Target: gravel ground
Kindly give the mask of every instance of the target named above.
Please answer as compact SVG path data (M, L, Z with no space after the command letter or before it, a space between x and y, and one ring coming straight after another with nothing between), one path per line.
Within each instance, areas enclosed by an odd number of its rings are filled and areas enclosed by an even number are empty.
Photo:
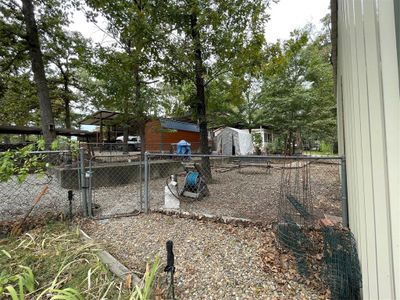
M36 197L43 189L47 184L48 188L47 193L42 197L40 201L31 213L32 216L41 216L47 214L58 214L60 213L67 214L69 211L68 190L61 188L59 183L55 177L34 175L28 175L27 179L22 184L18 183L17 179L13 178L7 182L0 182L0 221L11 221L20 219L27 213L32 206ZM80 211L80 198L78 192L74 191L75 194L73 204L73 213Z
M278 206L281 199L280 191L282 170L277 164L268 175L265 168L253 167L248 167L242 168L240 172L236 169L222 173L216 171L219 169L212 169L212 181L207 185L211 195L200 200L194 200L187 198L182 199L181 204L181 210L190 212L249 219L269 223L277 221L278 213ZM325 214L337 216L341 216L340 182L339 177L339 169L337 165L310 165L310 172L311 176L310 183L315 216L321 217ZM161 207L164 203L164 189L166 182L165 178L155 179L150 181L150 203L151 207L156 209ZM178 176L178 186L180 190L183 187L184 175ZM294 175L297 171L292 170Z
M265 254L264 246L267 239L271 238L271 229L261 229L253 227L236 227L229 225L179 218L157 214L151 214L128 218L113 219L98 221L87 221L82 224L83 230L102 244L111 253L129 268L141 272L145 271L146 262L153 260L156 255L160 255L162 263L166 261L165 242L170 239L174 242L175 263L176 269L175 279L177 299L321 299L321 294L309 287L294 280L290 282L283 282L271 272L265 273L261 253Z
M94 212L96 216L104 216L118 214L132 213L136 211L140 210L140 196L139 186L135 184L125 185L109 187L103 187L94 189L92 193L93 197L93 203L100 205L100 210Z

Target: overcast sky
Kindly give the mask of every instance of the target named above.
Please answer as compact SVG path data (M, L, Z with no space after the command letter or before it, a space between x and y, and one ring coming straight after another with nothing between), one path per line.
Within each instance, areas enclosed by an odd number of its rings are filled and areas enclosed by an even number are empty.
M297 28L301 28L308 23L313 23L318 27L320 21L329 11L329 0L280 0L278 4L272 3L269 13L271 17L270 21L266 24L266 38L268 42L274 42L278 39L284 40L288 38L291 31ZM94 25L86 22L86 19L83 13L78 12L74 16L74 24L70 25L71 30L79 31L87 38L91 37L93 41L102 43L111 41L112 40Z
M274 42L278 39L284 40L289 38L290 32L295 29L300 28L309 23L313 23L319 28L320 21L325 15L329 13L329 8L330 0L280 0L278 4L272 3L269 13L271 18L270 19L266 26L266 38L268 42Z

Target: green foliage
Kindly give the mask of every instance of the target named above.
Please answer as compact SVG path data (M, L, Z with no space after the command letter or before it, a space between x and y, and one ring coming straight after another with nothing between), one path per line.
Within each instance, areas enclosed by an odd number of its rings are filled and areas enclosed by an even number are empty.
M143 287L141 287L137 285L134 289L130 296L129 300L145 300L152 299L152 295L154 290L154 286L157 273L160 266L160 260L158 256L155 259L154 263L152 264L151 269L149 264L146 265L146 271L144 275L143 280L144 282Z
M88 108L117 110L124 114L115 121L134 127L143 134L144 123L151 116L181 116L197 119L203 133L206 121L214 127L222 125L252 128L261 125L271 126L284 144L283 149L302 140L306 141L321 140L334 143L336 134L336 105L333 93L333 77L330 62L330 40L329 17L323 19L323 30L314 35L310 26L294 31L289 40L266 45L264 38L264 27L269 18L267 11L270 1L256 0L221 0L125 1L89 0L84 2L87 19L95 22L100 14L106 21L106 26L103 30L114 42L110 45L97 45L93 49L90 41L85 39L78 33L65 30L71 19L72 6L81 10L83 2L77 1L46 0L35 2L35 9L44 58L45 66L56 125L70 127L79 116L74 112L74 108L87 112ZM16 0L0 1L0 117L2 123L16 125L40 124L39 104L32 76L20 3ZM4 169L8 175L12 168L10 162L13 158L6 154ZM53 150L65 147L61 141L56 141Z
M328 143L324 141L323 140L320 144L320 152L330 154L334 153L333 152L332 144Z
M159 53L159 41L163 40L158 15L162 2L156 1L140 1L128 2L121 0L116 1L96 0L90 0L86 2L94 11L88 13L88 17L95 21L97 14L102 15L107 21L107 26L105 30L115 42L110 46L99 46L94 53L94 62L88 68L89 73L92 78L91 83L99 86L103 94L96 98L95 106L119 111L123 113L121 122L143 130L146 117L154 107L154 90L151 84L154 78L159 75L160 69L158 57Z
M262 143L262 137L260 133L252 133L252 139L255 146L260 148Z
M97 256L99 249L96 244L82 244L79 235L79 230L73 230L63 223L49 223L45 227L37 228L17 238L9 238L2 240L0 248L0 264L2 268L0 275L0 299L9 298L18 300L29 299L55 299L72 300L95 299L122 299L145 300L151 299L153 292L154 284L159 268L159 258L156 259L151 268L148 266L143 279L143 284L131 291L123 287L123 283L113 276Z
M6 182L14 176L18 177L17 178L19 183L24 182L27 177L30 173L39 174L44 174L47 166L44 161L45 155L42 154L32 155L31 152L37 150L44 150L44 141L42 140L35 144L31 144L24 147L18 150L9 150L5 152L0 154L0 182Z
M28 72L16 75L8 75L7 73L3 73L0 78L3 77L3 82L2 93L0 96L0 105L2 108L0 111L0 118L3 123L14 123L21 126L25 125L29 122L33 122L35 124L39 124L39 104L37 98L36 89L32 81Z
M14 300L21 300L25 299L25 292L31 293L34 291L35 285L35 278L31 269L31 268L25 266L19 265L19 269L23 269L20 272L14 275L10 275L3 271L0 274L0 296L4 296L8 295ZM10 259L11 259L11 256L6 256Z
M85 60L85 55L89 43L78 33L72 33L64 29L68 26L71 15L72 2L76 5L76 1L45 0L47 1L34 1L35 13L44 59L46 75L49 87L52 110L55 114L56 125L69 127L70 122L74 115L70 108L73 104L78 105L82 98L83 88L79 82L79 73ZM10 0L0 2L0 106L3 108L0 113L2 123L13 125L40 125L39 104L37 90L33 80L25 26L20 1Z
M278 136L274 138L274 140L270 143L268 143L267 148L267 152L271 154L283 154L285 149L285 142L283 138Z
M191 101L186 103L190 108L193 118L197 120L200 130L200 137L201 151L205 153L209 152L207 137L208 131L207 126L207 113L213 105L208 90L208 85L224 74L229 74L235 79L231 83L231 90L235 96L242 87L242 79L247 74L252 74L258 65L262 56L261 51L264 40L264 27L267 17L265 9L268 5L269 1L255 0L244 1L240 0L221 1L205 0L179 1L166 1L160 11L163 25L163 30L166 34L162 44L164 50L160 56L162 60L164 77L170 82L179 85L186 83L194 84L195 92L192 97L186 99ZM208 159L204 159L204 164L208 164ZM222 102L223 98L217 100Z
M52 151L67 150L71 152L72 159L76 159L79 155L79 142L66 137L58 136L52 143L50 148ZM43 139L39 139L37 143L42 144L41 147L37 147L40 149L44 149L44 141Z
M46 160L47 155L39 152L45 150L45 142L43 139L39 139L38 141L16 150L9 150L0 154L0 182L7 182L15 175L19 183L23 183L29 174L35 174L44 175L46 171L51 165ZM73 159L78 157L79 153L79 145L77 141L73 141L67 138L59 137L52 142L50 149L54 151L61 150L69 150ZM33 154L32 151L40 151L37 153Z
M336 104L333 92L333 85L332 68L329 61L330 45L327 33L321 32L313 41L309 28L294 31L290 39L282 43L277 43L268 47L266 54L268 61L263 71L263 82L259 100L261 108L258 117L258 122L272 126L276 135L280 135L286 142L286 148L298 142L300 138L304 140L334 140L336 133Z

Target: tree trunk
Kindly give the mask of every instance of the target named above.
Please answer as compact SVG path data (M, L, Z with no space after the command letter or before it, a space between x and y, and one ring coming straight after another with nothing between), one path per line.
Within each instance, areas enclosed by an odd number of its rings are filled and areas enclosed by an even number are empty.
M71 129L71 122L70 105L70 101L67 95L64 99L65 118L65 125L67 129Z
M289 132L287 142L287 147L288 155L291 156L293 152L292 151L293 147L292 146L293 139L293 135L291 130L289 130Z
M191 25L191 34L193 42L194 49L195 67L195 79L197 104L196 102L197 117L199 122L200 134L200 145L202 154L209 154L208 139L208 134L206 114L205 88L203 74L203 64L202 57L200 36L199 31L197 25L197 15L193 12L190 17ZM202 166L206 179L211 179L210 161L208 157L202 157Z
M128 152L129 154L129 147L128 143L129 135L129 128L128 124L124 124L123 127L123 153L127 154ZM127 118L126 116L125 121L127 121L128 116Z
M64 93L63 98L64 102L65 118L64 123L65 121L65 126L67 129L71 129L71 121L70 102L70 96L69 83L69 79L67 74L63 74L64 86Z
M138 119L138 129L140 137L141 143L141 158L144 159L145 147L145 121L146 123L145 112L144 99L142 99L142 95L141 90L142 87L141 82L139 65L136 62L133 71L135 90L135 103L137 108L138 108L137 112L138 116L137 121Z
M42 133L46 144L46 148L49 149L52 142L56 138L54 121L46 78L40 45L38 30L34 14L34 8L31 0L22 0L23 5L22 10L26 27L26 38L28 45L32 66L32 70L34 75L34 79L36 86L39 100L41 119Z

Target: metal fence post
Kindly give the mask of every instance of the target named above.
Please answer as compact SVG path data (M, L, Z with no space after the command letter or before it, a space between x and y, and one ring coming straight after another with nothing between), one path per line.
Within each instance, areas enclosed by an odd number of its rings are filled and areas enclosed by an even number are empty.
M86 196L88 216L91 218L93 217L93 213L92 208L93 210L92 203L92 173L93 175L92 168L92 160L90 160L89 169L90 170L85 172L86 186Z
M149 170L148 152L145 152L144 159L144 212L147 213L148 213L149 207Z
M73 196L73 192L72 190L68 190L68 194L69 208L69 221L71 222L73 218L73 211L72 206Z
M81 193L82 203L84 216L87 217L88 215L87 196L87 183L85 171L85 163L84 156L85 158L84 148L80 148L80 179L81 185L80 183Z
M141 154L139 157L139 206L140 204L139 210L142 211L143 209L143 193L142 189L143 181L143 174L142 169L143 165L142 156Z
M342 157L341 162L341 187L342 217L342 223L344 227L348 227L349 226L348 205L347 184L346 162L346 158Z

